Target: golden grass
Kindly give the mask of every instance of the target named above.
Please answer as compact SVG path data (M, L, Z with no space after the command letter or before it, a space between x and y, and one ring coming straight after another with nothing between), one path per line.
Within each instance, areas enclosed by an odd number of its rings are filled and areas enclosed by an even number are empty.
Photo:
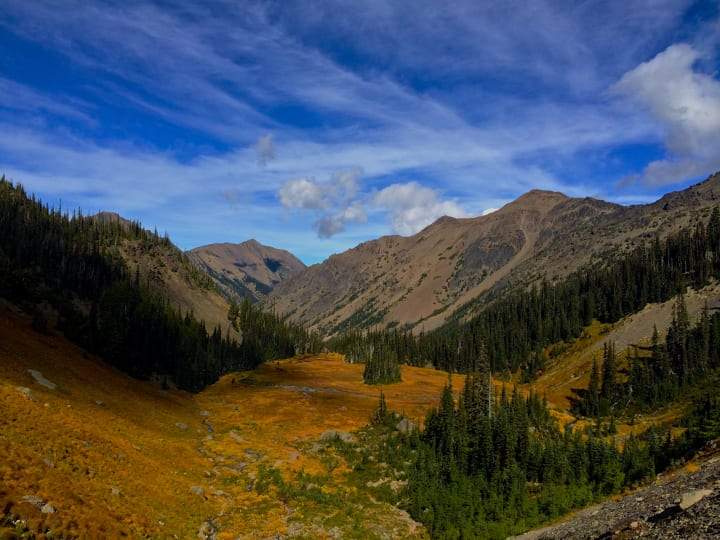
M325 430L351 432L365 426L377 405L381 387L364 385L361 365L346 364L340 355L328 354L267 363L255 371L228 375L196 396L176 390L164 391L152 383L133 380L59 337L38 335L21 316L0 311L0 507L23 517L33 531L51 530L87 538L139 537L168 538L195 538L202 524L210 520L221 538L265 538L279 534L322 539L334 528L348 538L375 538L386 532L392 537L423 537L425 532L395 507L377 501L352 484L345 460L330 445L319 442ZM569 345L534 383L518 387L525 393L532 390L546 396L559 423L584 427L568 411L572 388L586 387L593 356L598 355L597 346L612 328L595 322L580 339ZM390 407L421 423L430 406L436 406L448 374L430 369L402 366L402 382L382 387ZM634 420L633 425L618 422L618 441L647 428L652 423L672 423L683 411L680 404ZM57 511L47 515L21 499L30 494L50 503ZM53 391L38 384L28 372L36 369L58 386ZM320 494L331 495L332 505L301 493L317 483ZM264 490L259 487L273 473L292 488L284 492L271 482ZM495 382L496 391L512 391L513 383ZM461 390L465 377L454 375L454 390Z
M212 520L223 538L254 538L286 533L295 522L310 524L304 537L323 537L324 523L334 523L350 537L357 526L352 510L326 509L310 500L282 500L274 490L263 494L254 488L263 468L276 469L287 482L294 482L301 471L323 483L322 492L337 493L340 500L356 500L367 506L367 530L357 529L357 537L374 537L379 523L392 524L398 537L423 534L413 522L392 506L365 498L343 483L348 470L341 458L317 442L325 430L352 431L366 424L377 403L380 388L362 384L362 366L345 364L339 356L331 355L269 363L255 372L229 375L197 396L174 390L164 391L152 383L133 380L59 337L38 335L20 317L6 313L0 315L0 507L23 517L34 531L50 530L87 538L135 536L194 538L203 522ZM383 387L391 407L419 420L439 396L448 375L432 370L403 366L403 383ZM21 498L30 495L39 497L56 508L53 514L44 514ZM38 370L58 387L52 391L35 382L28 370ZM191 491L195 486L203 489L200 495Z

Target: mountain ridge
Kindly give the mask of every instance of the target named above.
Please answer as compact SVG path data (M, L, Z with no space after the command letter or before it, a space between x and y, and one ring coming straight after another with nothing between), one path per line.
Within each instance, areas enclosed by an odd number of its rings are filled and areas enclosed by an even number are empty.
M265 298L277 284L307 267L289 251L262 244L253 238L240 243L220 242L197 247L187 252L188 257L196 266L209 274L219 289L228 299L235 300L247 298L253 301L259 301Z
M327 334L353 328L405 326L426 332L438 327L464 306L473 302L479 308L491 295L509 286L559 279L576 269L617 250L625 250L646 242L655 235L663 236L688 224L707 212L720 198L720 175L716 174L689 188L668 193L653 203L625 206L590 197L574 198L555 191L531 190L491 214L466 218L441 217L413 236L389 235L365 242L309 267L279 284L266 299L282 314Z

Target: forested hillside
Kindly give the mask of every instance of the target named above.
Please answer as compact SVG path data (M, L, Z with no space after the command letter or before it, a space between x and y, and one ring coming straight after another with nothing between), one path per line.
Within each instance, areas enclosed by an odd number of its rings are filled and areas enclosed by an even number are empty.
M77 213L71 216L46 206L3 178L0 184L0 295L35 313L35 325L42 330L50 324L55 325L73 340L130 374L144 378L155 376L169 380L188 390L199 390L228 371L251 368L268 359L284 357L317 349L319 341L298 326L286 324L277 317L246 304L229 314L229 320L239 332L234 336L218 327L209 328L190 311L181 311L137 268L129 268L122 252L126 240L132 240L135 251L150 252L160 246L171 246L169 239L145 230L137 223L91 218ZM197 286L210 289L214 286L208 276L188 265ZM178 251L179 263L188 263Z
M625 253L621 252L602 262L581 269L555 284L544 282L527 290L518 290L497 300L468 320L459 318L432 332L416 336L409 332L396 329L388 331L348 331L332 341L337 349L352 355L369 347L386 350L394 358L417 365L431 364L438 368L454 371L470 371L486 348L493 373L507 374L521 370L528 381L544 366L543 349L552 344L575 339L593 319L603 322L614 322L639 310L648 303L668 300L688 286L698 288L720 277L720 212L716 207L707 221L698 221L693 228L680 231L662 240L656 237L650 244Z

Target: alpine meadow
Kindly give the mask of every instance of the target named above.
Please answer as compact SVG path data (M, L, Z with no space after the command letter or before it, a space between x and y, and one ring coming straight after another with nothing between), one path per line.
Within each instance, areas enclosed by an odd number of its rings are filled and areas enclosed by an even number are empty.
M720 534L720 4L713 0L475 2L227 1L7 1L0 8L0 539L518 539L714 539Z

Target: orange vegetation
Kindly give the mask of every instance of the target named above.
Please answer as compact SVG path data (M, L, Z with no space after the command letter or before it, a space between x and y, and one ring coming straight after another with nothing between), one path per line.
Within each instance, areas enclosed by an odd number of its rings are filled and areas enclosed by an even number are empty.
M362 384L362 366L345 364L339 356L331 355L269 363L255 372L229 375L197 396L174 390L164 391L152 383L133 380L61 338L37 334L22 317L0 310L0 507L25 519L31 529L87 537L195 537L206 521L219 532L219 538L264 537L294 529L302 537L322 537L329 523L348 536L374 537L373 530L391 530L397 538L424 533L399 509L367 498L361 512L348 503L347 508L328 510L310 500L288 500L255 488L264 473L273 469L290 483L302 477L322 484L322 492L336 494L341 502L361 496L343 482L347 469L341 457L319 441L326 430L348 432L364 426L376 406L380 389ZM448 375L429 369L403 367L403 383L383 387L391 407L419 420L436 401ZM53 508L53 513L44 513L26 497L36 497ZM28 370L36 370L56 388L50 389L38 382Z
M211 530L220 538L265 538L281 534L295 537L320 538L341 535L352 538L397 537L424 537L424 530L396 507L378 501L353 484L343 457L326 440L333 432L348 433L365 426L377 404L380 388L362 383L362 365L346 364L340 356L331 354L267 363L255 371L228 375L197 395L162 389L157 384L133 380L60 337L37 334L21 316L0 308L0 509L23 518L30 529L90 538L117 537L190 538ZM586 386L590 363L616 329L595 323L575 342L562 349L538 381L521 387L522 392L534 391L546 396L561 424L576 422L567 411L572 389ZM402 366L402 382L382 387L391 408L418 422L438 400L448 374L430 369ZM636 418L632 426L618 423L619 438L647 427L650 422L669 423L679 415L682 407L671 407L654 415ZM455 390L463 388L463 376L453 376ZM52 514L40 510L45 504L52 506ZM496 392L504 384L496 380Z

